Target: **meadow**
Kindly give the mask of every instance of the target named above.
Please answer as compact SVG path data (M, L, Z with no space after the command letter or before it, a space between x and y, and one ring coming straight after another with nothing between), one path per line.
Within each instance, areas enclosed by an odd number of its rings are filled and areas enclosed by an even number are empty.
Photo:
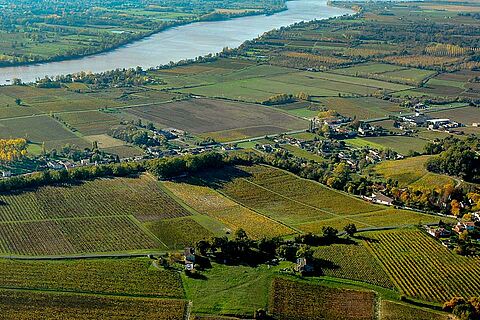
M352 319L359 320L374 319L374 305L375 293L371 291L361 291L328 287L316 284L311 284L304 282L290 280L282 278L274 278L270 292L270 297L269 310L275 319L284 320L322 319L329 320L337 319L341 314L341 319Z
M330 110L334 110L344 116L354 118L354 117L360 120L383 118L407 110L391 102L369 97L354 98L336 97L329 98L315 99L317 101L328 109Z
M268 303L268 297L269 289L273 273L264 265L256 267L237 265L233 266L213 264L213 268L204 270L201 274L207 279L197 279L190 277L182 277L185 289L187 299L194 301L192 309L192 312L196 314L215 314L235 316L236 315L250 315L256 310L261 308L265 309Z
M407 155L412 152L423 152L425 145L429 142L426 140L424 140L417 137L399 136L380 136L376 137L366 137L362 138L358 137L353 139L348 139L346 143L356 147L366 147L366 146L379 149L390 149L404 155Z
M434 302L444 302L455 296L463 296L468 297L475 296L480 290L480 278L478 266L479 262L478 257L469 257L459 256L443 246L437 241L422 231L414 229L401 229L396 230L377 232L370 232L362 234L367 238L368 245L393 281L403 294L416 298Z

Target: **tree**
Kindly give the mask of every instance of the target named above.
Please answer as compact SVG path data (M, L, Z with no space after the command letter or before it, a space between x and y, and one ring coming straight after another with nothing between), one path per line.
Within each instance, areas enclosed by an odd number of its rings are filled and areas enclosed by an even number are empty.
M22 104L22 100L20 98L16 98L15 101L16 105L20 106Z
M323 237L328 240L332 240L337 238L338 230L330 226L323 226L322 229Z
M299 258L304 258L308 260L309 260L313 259L313 256L314 252L309 245L301 245L298 249L296 253L296 257Z
M457 216L459 216L461 211L461 207L459 202L458 201L454 199L455 200L452 200L450 204L451 208L451 211L452 215Z
M196 243L196 247L200 254L205 256L210 247L210 243L208 241L204 240L200 240Z
M241 228L235 231L234 236L236 240L243 240L248 239L248 235L247 235L246 231Z
M351 223L352 224L348 224L344 227L344 231L350 236L355 236L353 235L357 232L357 228L355 224Z

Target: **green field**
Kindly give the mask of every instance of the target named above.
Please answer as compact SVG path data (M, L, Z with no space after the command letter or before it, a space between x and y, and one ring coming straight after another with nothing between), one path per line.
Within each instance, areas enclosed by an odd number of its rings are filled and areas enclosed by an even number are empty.
M410 185L420 187L442 187L448 184L454 185L455 181L453 178L443 175L432 173L427 171L425 165L426 162L431 156L418 156L416 157L411 157L400 160L390 161L385 161L380 163L375 166L374 171L382 176L386 179L392 179L398 182L400 187L404 187Z
M265 266L261 266L254 268L240 265L234 266L230 266L214 264L213 268L205 270L202 274L207 279L196 279L188 277L183 277L186 295L187 299L194 300L192 312L202 314L250 315L256 310L262 308L266 308L268 301L268 293L271 280L273 273Z
M423 152L424 148L428 141L416 137L400 136L380 136L378 137L371 137L348 139L346 143L355 147L370 147L378 149L390 149L404 155L408 155L411 151L418 152Z

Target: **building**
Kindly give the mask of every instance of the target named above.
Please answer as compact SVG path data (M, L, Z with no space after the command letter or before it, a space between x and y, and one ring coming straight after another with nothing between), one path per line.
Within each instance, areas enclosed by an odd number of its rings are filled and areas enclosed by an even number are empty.
M431 235L436 238L444 237L448 237L451 235L451 231L447 230L448 229L442 228L431 227L427 229L427 232Z
M294 270L295 268L295 271L303 274L304 273L314 272L314 267L310 264L308 262L306 258L297 258L297 260Z
M373 193L371 198L373 202L385 205L391 206L393 203L394 199L391 198L382 194L383 193L376 192L378 193Z
M184 250L184 254L185 270L189 271L193 271L194 270L195 258L195 249L192 247L186 247Z

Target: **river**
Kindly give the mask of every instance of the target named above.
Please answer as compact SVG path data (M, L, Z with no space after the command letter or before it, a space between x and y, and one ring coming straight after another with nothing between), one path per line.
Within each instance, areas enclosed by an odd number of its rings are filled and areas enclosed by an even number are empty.
M120 68L127 68L139 66L147 68L191 58L219 52L225 47L235 48L247 40L253 39L265 32L283 26L287 26L297 22L318 19L324 19L345 14L352 13L349 9L330 7L322 0L296 0L287 2L287 10L269 16L261 15L237 18L223 21L201 22L193 23L169 29L111 51L75 59L62 61L12 67L6 67L0 68L0 85L8 84L7 80L18 78L25 82L31 82L46 75L51 76L74 73L82 71L100 72Z

